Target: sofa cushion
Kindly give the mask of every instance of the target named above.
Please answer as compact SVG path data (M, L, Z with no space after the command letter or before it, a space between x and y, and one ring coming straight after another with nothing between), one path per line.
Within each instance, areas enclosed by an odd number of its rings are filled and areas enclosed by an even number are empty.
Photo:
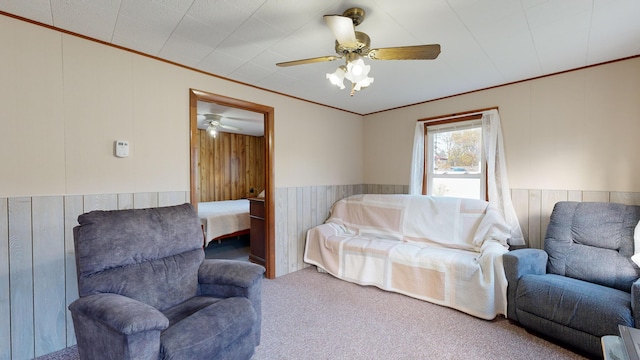
M371 237L380 237L405 241L435 244L446 247L478 252L486 240L497 241L506 247L510 231L504 219L495 205L483 200L447 197L424 196L397 194L368 194L364 195L356 195L340 200L333 205L328 223L333 223L344 227L348 233Z
M215 297L203 296L197 296L191 298L186 301L164 311L163 313L169 321L169 326L172 326L184 319L201 310L217 302L223 300Z
M378 236L400 240L403 238L404 210L409 197L401 195L354 195L337 201L332 207L330 216L327 222L334 223L342 226L351 234Z
M171 326L161 334L161 359L194 359L217 358L223 359L232 358L249 358L254 350L254 338L246 335L252 331L253 324L256 320L256 314L250 301L246 298L234 297L218 301L202 309ZM250 340L245 342L239 341L244 346L237 348L238 342L243 336ZM225 354L232 345L237 346L232 348L234 354Z
M605 335L618 334L617 324L622 324L633 327L634 322L631 310L630 293L608 287L554 274L538 275L527 274L520 279L516 295L517 315L520 322L528 317L521 315L522 311L564 326L600 337Z

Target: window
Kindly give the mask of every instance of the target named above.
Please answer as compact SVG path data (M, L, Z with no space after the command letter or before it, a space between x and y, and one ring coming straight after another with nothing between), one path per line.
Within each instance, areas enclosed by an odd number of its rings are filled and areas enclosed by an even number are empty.
M460 197L480 199L486 199L486 170L485 157L483 153L482 128L482 119L480 115L476 115L442 121L425 122L425 173L423 178L426 182L423 187L425 195Z
M506 222L511 229L509 244L514 245L524 245L525 241L512 203L507 173L500 118L497 108L490 108L425 119L419 119L415 127L409 188L409 195L437 195L473 197L489 201L505 218ZM466 144L464 139L476 136L464 131L479 131L478 146ZM480 162L473 157L480 153ZM460 153L454 153L453 148L457 148Z

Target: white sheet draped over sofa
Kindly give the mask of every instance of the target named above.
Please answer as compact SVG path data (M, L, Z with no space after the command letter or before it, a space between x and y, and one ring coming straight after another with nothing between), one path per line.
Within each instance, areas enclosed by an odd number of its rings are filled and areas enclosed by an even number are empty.
M341 279L364 285L371 285L456 309L484 319L492 319L499 314L506 314L506 280L502 264L502 254L507 252L507 242L510 230L499 211L490 203L479 200L408 195L356 195L336 202L326 223L308 230L304 256L304 261L316 266Z

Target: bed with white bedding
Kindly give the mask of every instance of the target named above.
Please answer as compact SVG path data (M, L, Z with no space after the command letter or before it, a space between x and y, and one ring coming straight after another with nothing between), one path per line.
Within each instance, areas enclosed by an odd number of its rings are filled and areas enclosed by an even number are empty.
M201 220L205 237L205 247L213 240L217 240L249 233L250 226L249 209L249 200L245 199L233 200L207 202L202 202L198 204L198 214Z

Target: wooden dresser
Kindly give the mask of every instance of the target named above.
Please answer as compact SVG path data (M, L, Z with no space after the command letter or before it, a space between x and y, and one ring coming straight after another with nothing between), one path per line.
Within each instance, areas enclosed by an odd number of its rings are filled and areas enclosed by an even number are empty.
M250 252L249 261L265 266L265 260L265 199L263 198L249 198L250 206Z

